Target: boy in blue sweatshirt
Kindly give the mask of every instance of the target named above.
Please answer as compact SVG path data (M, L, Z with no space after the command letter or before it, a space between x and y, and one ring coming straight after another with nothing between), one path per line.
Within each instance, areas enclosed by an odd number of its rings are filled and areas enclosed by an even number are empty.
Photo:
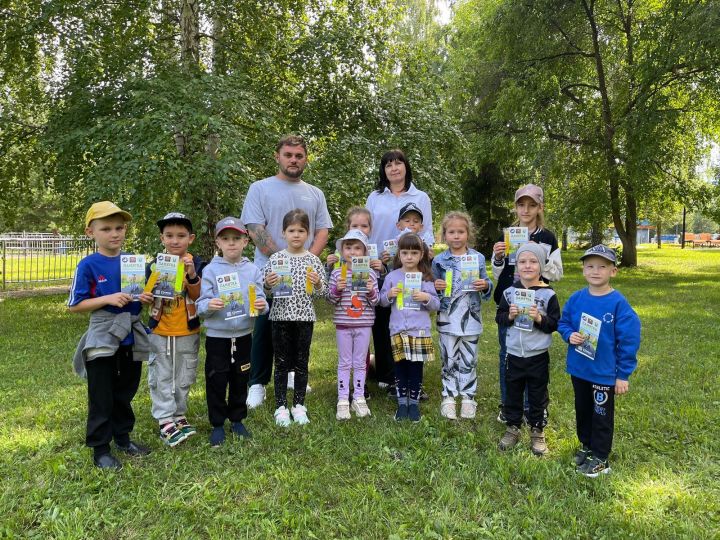
M247 390L250 373L250 359L254 318L251 308L259 315L267 312L268 308L263 289L263 280L258 268L242 255L249 241L248 232L240 220L233 217L226 217L217 223L215 230L217 246L223 256L216 256L203 270L200 298L197 302L198 314L202 317L207 331L205 372L206 380L206 395L209 419L212 426L210 445L216 448L225 442L224 422L230 419L232 432L239 437L251 437L243 422L247 415ZM255 299L252 307L251 304L251 287L254 287Z
M612 288L609 280L617 274L615 251L603 245L596 245L586 251L582 257L583 271L588 287L574 293L565 304L558 330L564 340L569 343L567 358L567 372L571 375L575 397L576 423L577 435L582 446L574 457L578 472L593 478L611 471L608 460L611 449L614 429L614 396L626 393L629 388L628 380L637 365L637 352L639 348L641 327L639 318L623 295Z

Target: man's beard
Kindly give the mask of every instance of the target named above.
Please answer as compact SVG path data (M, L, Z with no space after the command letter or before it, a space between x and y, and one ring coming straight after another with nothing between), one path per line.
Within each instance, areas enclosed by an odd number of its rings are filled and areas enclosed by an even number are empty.
M291 178L300 178L305 169L298 167L297 166L297 170L292 170L292 171L285 168L281 167L281 172L285 175Z

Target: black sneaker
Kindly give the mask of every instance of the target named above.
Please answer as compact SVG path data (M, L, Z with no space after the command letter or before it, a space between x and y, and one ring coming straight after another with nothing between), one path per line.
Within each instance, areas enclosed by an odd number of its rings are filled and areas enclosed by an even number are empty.
M151 453L151 451L149 447L136 443L130 440L127 446L122 446L116 445L118 450L130 456L135 457L145 456Z
M588 459L592 456L591 449L583 445L576 453L574 457L574 462L577 467L579 467L585 463L587 459Z
M587 477L594 478L602 474L609 474L611 471L608 460L602 460L594 456L592 456L587 459L583 465L578 468L578 472Z
M387 387L387 396L392 399L397 399L397 392L396 387L393 383Z
M93 459L95 466L101 469L105 469L118 471L122 469L122 463L110 453L106 453L99 456L94 457Z
M421 388L418 399L421 401L427 401L429 400L429 396L428 395L425 391L424 388Z
M403 404L399 405L397 410L395 414L395 419L396 421L400 421L408 419L408 405L406 404Z

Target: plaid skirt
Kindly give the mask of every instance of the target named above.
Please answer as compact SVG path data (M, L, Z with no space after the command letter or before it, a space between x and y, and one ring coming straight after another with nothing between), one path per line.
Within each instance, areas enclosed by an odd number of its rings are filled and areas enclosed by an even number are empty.
M414 337L405 333L400 333L391 336L391 348L394 361L397 362L404 360L408 360L414 362L426 362L431 361L434 357L434 349L432 337Z

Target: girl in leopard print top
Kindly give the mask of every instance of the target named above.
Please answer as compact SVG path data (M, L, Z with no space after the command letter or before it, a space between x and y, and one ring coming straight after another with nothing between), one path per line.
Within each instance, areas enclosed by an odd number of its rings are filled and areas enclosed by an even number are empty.
M308 215L302 210L296 208L285 215L283 221L283 236L289 245L286 249L272 255L263 269L266 290L271 290L273 300L269 318L273 321L272 332L275 360L274 380L276 405L275 418L277 424L286 428L290 423L290 414L297 424L308 424L307 410L304 404L307 383L310 346L316 316L312 299L325 296L327 287L324 269L321 260L305 248L310 228ZM295 372L293 407L288 411L287 388L289 370ZM289 275L276 271L280 267L289 267Z

